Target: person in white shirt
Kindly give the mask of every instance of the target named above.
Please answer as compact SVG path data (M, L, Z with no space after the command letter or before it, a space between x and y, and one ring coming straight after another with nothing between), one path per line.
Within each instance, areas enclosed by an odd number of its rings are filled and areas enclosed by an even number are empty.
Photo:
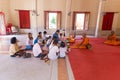
M28 33L28 37L26 43L26 50L32 50L33 46L33 40L32 33Z
M57 47L58 41L56 40L54 40L53 43L49 48L48 59L52 60L56 60L58 57L59 50L58 45Z
M42 39L45 40L47 39L47 32L45 30L43 33Z
M61 42L60 47L60 52L59 57L61 58L65 58L66 57L67 47L65 46L65 42Z
M42 41L40 40L38 40L38 43L34 44L33 48L32 52L33 50L33 55L37 58L41 57L42 51L41 47Z

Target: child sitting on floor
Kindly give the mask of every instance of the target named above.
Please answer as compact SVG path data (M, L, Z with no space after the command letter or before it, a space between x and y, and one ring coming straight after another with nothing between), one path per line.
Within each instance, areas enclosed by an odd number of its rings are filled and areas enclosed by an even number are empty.
M43 40L42 43L41 47L42 51L43 56L42 54L41 59L45 59L43 58L48 54L49 50L46 43L46 40Z
M17 41L16 37L12 37L11 40L10 48L9 49L9 53L11 57L14 57L19 56L20 57L24 55L25 51L21 49L23 47L21 47L16 43L18 43L18 39Z
M60 45L60 52L59 57L61 58L65 58L66 56L67 48L65 44L66 43L62 41Z
M56 40L54 40L52 44L51 44L49 48L49 52L47 58L45 58L45 62L49 61L50 60L56 60L58 58L59 50L58 45L58 41Z

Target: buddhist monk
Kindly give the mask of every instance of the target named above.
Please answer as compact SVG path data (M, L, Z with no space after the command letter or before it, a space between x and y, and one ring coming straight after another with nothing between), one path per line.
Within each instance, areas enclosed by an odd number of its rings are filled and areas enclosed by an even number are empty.
M83 33L82 37L83 35L83 39L82 42L79 43L75 46L71 46L71 48L81 48L88 49L87 45L89 44L90 45L90 49L92 47L89 43L89 39L87 37L85 33Z
M88 48L86 47L88 43L89 45L89 40L84 32L83 34L82 37L83 35L83 40L82 41L79 45L79 48Z
M111 32L110 36L109 34L107 39L104 43L106 44L113 45L120 45L120 41L117 40L116 35L114 31L111 31Z
M67 38L67 39L69 43L74 43L75 41L74 37L75 39L75 37L76 36L72 35Z

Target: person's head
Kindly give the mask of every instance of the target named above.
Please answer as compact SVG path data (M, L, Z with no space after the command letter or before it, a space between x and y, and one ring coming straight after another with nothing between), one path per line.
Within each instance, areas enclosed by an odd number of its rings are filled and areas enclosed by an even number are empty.
M46 32L45 30L43 33L44 35L48 33Z
M60 37L61 36L64 34L60 33Z
M28 33L28 37L29 39L33 39L32 34L33 33Z
M57 30L56 33L59 34L60 32L60 30Z
M37 33L40 35L43 33L41 32Z
M43 40L42 43L44 46L46 44L46 40Z
M49 36L48 39L51 39L53 37Z
M42 32L39 32L38 34L42 39Z
M60 47L64 48L65 46L65 42L62 41L60 45Z
M11 40L11 44L15 44L17 41L16 37L12 37Z
M56 41L55 39L53 42L53 45L57 45L58 43L57 39Z
M85 38L86 37L86 33L84 33L81 35Z
M111 34L115 34L115 32L113 31L111 31Z

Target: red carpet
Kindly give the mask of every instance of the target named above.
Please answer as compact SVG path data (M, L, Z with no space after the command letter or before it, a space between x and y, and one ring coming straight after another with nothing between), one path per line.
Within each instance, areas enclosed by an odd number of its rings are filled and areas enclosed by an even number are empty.
M68 56L70 61L70 62L73 72L75 79L76 80L120 80L120 46L110 46L103 43L105 39L97 38L98 39L93 38L89 40L92 45L93 46L91 50L81 49L71 49L71 51Z

